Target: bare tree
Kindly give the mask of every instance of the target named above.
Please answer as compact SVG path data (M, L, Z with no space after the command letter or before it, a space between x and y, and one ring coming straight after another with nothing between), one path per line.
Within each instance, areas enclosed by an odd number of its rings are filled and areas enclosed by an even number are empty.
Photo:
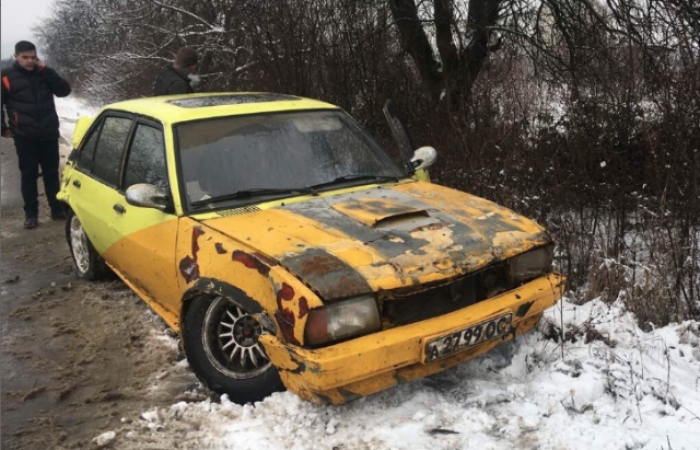
M469 102L471 90L490 53L498 48L499 44L491 42L492 28L498 21L503 0L470 0L465 11L461 2L450 0L434 0L432 11L427 8L427 3L416 4L415 0L388 0L392 13L400 34L402 46L411 56L420 72L423 83L431 98L436 103L442 100L454 107L464 102ZM433 34L437 50L437 54L431 41ZM460 23L459 17L467 17Z
M431 173L434 181L474 192L541 220L557 233L561 248L561 266L574 288L584 286L612 300L622 297L642 321L662 322L700 316L700 126L700 6L690 0L283 0L57 0L54 14L38 30L53 64L71 76L86 97L106 101L151 95L153 78L184 44L196 48L200 56L204 90L268 90L320 98L344 107L389 148L392 141L380 110L385 100L391 98L417 145L432 144L441 154ZM600 260L615 261L624 271L601 270ZM627 280L618 274L633 273Z

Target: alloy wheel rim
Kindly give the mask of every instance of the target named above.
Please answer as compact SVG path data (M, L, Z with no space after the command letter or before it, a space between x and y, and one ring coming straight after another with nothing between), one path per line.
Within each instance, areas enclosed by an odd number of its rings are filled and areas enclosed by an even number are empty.
M217 370L232 378L239 379L245 379L257 376L268 370L271 365L270 361L258 339L262 331L260 324L247 312L234 302L219 295L211 304L206 312L202 336L205 352L209 360Z
M89 269L90 262L89 257L89 248L87 238L80 222L76 216L73 216L71 220L70 226L71 248L76 266L81 273L86 273Z

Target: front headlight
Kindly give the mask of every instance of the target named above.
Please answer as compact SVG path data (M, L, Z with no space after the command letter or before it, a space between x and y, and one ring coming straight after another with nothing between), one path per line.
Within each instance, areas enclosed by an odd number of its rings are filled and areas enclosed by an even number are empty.
M527 252L509 259L508 262L508 271L511 284L516 284L531 280L550 272L553 259L553 245L548 245Z
M370 333L381 329L381 321L377 305L373 296L362 296L319 308L310 310L305 329L305 344L315 346L337 341Z

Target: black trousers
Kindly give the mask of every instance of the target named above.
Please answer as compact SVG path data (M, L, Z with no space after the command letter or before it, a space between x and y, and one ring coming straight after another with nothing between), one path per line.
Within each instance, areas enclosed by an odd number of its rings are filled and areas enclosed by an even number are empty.
M59 190L59 152L58 139L42 140L20 137L15 137L15 145L18 157L21 174L21 191L24 203L25 217L38 218L38 194L37 181L39 174L39 165L41 168L46 196L52 212L61 211L62 207L56 196Z

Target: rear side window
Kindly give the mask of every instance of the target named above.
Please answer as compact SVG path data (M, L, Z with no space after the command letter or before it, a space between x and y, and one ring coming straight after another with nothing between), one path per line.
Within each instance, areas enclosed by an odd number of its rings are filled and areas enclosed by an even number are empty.
M104 122L96 147L92 172L96 177L113 186L118 186L122 158L133 120L120 117L107 117Z
M151 126L138 124L131 145L126 166L124 186L125 189L134 184L141 183L146 183L156 185L163 187L167 186L167 175L163 131Z
M83 146L79 154L78 159L78 166L82 169L88 172L92 171L95 151L97 141L99 136L99 132L102 125L100 122L93 130L86 142Z

